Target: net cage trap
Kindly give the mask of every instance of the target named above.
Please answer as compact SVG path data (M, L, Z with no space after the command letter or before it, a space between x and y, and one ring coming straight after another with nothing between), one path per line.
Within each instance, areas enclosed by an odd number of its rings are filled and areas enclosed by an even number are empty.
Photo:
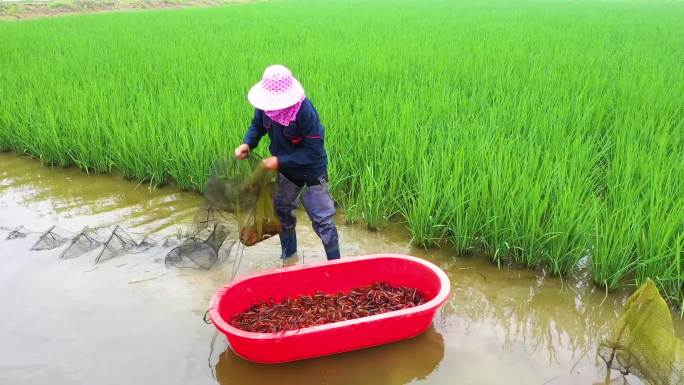
M618 371L624 376L632 374L638 377L650 385L679 385L684 384L684 341L676 336L674 329L671 311L666 301L662 298L656 284L649 279L630 296L625 305L623 313L611 330L609 335L601 341L598 354L606 364L607 368L605 384L611 384L610 376L612 371Z
M156 248L170 249L164 257L164 264L168 267L210 269L219 262L219 250L225 249L229 255L235 244L248 248L278 233L281 226L275 214L273 201L276 179L275 173L262 168L259 157L252 156L239 161L232 157L214 163L203 191L205 202L197 211L192 223L173 237L157 240L150 236L130 233L118 224L96 228L87 226L75 233L54 225L45 231L32 231L23 226L12 228L1 228L8 231L6 240L20 239L38 233L38 237L29 250L36 251L53 250L64 246L59 255L59 259L73 259L98 250L94 260L96 264L127 254L141 253ZM141 238L138 242L134 236Z

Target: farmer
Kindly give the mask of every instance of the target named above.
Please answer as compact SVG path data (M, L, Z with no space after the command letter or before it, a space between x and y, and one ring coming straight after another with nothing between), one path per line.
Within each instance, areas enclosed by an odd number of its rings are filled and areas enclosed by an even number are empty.
M324 129L319 120L318 114L301 85L292 75L291 71L282 65L275 65L267 67L260 82L253 86L248 94L248 100L255 108L254 117L241 145L235 149L235 158L244 159L258 144L263 135L268 134L270 141L269 149L272 156L263 160L263 167L278 172L277 188L274 199L276 213L281 223L281 229L279 235L282 251L281 258L286 259L295 254L297 250L295 209L297 205L297 199L301 191L303 204L312 222L313 228L322 241L328 261L340 258L337 229L334 221L335 209L328 187L327 156L324 144Z

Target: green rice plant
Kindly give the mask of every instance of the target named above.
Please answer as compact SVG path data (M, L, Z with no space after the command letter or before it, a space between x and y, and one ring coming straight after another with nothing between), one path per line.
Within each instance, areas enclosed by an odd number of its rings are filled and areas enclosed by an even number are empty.
M635 250L635 239L640 230L640 220L642 213L640 209L629 206L625 206L614 209L603 207L598 210L595 223L593 247L591 251L591 270L593 279L598 285L607 289L613 289L622 285L627 277L632 274L637 261Z
M639 259L635 268L636 285L640 285L649 278L653 279L673 301L678 301L684 292L684 280L682 254L682 240L684 236L684 200L669 198L675 194L681 193L684 187L684 162L681 156L674 151L681 151L671 147L673 143L667 136L663 136L664 140L654 143L645 159L638 164L642 178L645 182L641 198L644 206L643 227L636 242L636 248ZM658 170L656 164L659 162L670 164L670 168L666 170Z
M447 238L448 229L445 224L449 219L449 206L443 203L454 191L449 188L451 179L435 177L443 173L445 169L424 159L417 165L418 169L417 180L412 184L416 190L406 206L409 210L403 214L408 224L412 234L414 243L423 247L435 246Z
M201 190L213 162L227 155L239 144L253 114L244 96L268 64L287 64L305 87L325 126L332 194L350 221L361 220L373 229L402 218L417 245L434 246L449 240L460 254L482 247L493 261L547 267L555 274L570 273L580 259L588 256L595 283L609 289L653 278L672 302L682 302L682 254L684 179L684 65L684 3L657 0L652 2L600 1L566 2L538 0L472 2L437 0L333 0L324 3L308 0L245 3L214 8L86 15L0 23L0 149L28 154L50 164L79 167L89 172L119 171L127 177L155 185L172 182L184 189ZM256 153L267 155L268 140L264 138Z

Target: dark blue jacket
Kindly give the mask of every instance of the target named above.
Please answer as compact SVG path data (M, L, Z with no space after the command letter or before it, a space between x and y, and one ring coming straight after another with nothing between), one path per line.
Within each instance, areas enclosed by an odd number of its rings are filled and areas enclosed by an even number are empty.
M327 156L324 144L324 128L320 123L318 113L307 97L302 103L295 120L288 126L284 126L270 119L262 110L256 109L252 122L244 138L243 143L248 144L252 150L256 148L262 136L267 133L271 142L269 148L272 155L278 157L279 171L293 181L299 181L306 182L316 180L322 176L327 175Z

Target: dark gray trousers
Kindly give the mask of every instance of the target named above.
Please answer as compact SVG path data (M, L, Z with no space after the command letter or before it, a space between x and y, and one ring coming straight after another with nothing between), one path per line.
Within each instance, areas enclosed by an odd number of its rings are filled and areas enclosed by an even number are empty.
M337 229L334 221L335 209L334 203L330 194L327 181L322 179L320 184L311 186L299 186L291 181L281 174L278 174L278 184L274 199L276 213L281 223L280 239L282 251L281 258L291 257L297 251L296 226L295 210L300 192L303 205L312 223L313 229L322 241L328 260L339 259L340 254Z

